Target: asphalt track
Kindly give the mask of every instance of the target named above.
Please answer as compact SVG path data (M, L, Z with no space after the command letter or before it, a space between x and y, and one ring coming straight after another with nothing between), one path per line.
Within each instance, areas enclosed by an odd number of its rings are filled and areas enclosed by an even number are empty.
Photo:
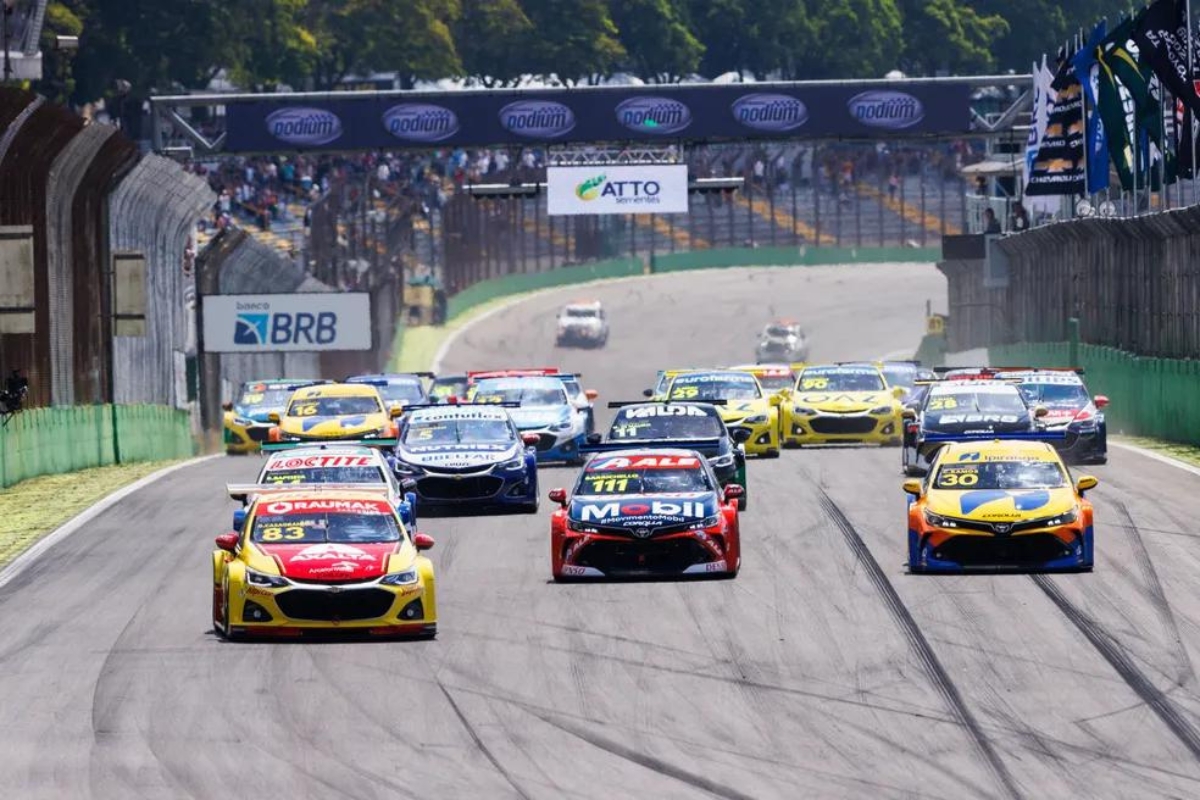
M1200 513L1200 478L1120 449L1097 473L1097 570L1092 575L916 577L903 574L904 512L898 450L844 449L795 451L750 466L752 504L743 521L744 569L735 581L558 586L549 581L546 502L542 516L428 520L421 527L435 536L442 632L434 642L224 643L209 632L209 551L231 512L222 483L251 477L255 459L220 459L176 473L104 513L0 592L0 798L399 798L1200 797L1200 705L1192 653L1200 644L1200 536L1190 524ZM460 338L446 357L445 369L551 364L578 369L605 400L637 397L658 367L742 360L750 355L754 331L773 313L794 315L810 325L814 358L868 357L916 346L927 296L944 303L945 284L932 267L883 266L693 273L587 288L612 311L612 342L601 352L554 351L553 310L579 289L540 296L491 317ZM569 470L545 470L542 490L570 482Z

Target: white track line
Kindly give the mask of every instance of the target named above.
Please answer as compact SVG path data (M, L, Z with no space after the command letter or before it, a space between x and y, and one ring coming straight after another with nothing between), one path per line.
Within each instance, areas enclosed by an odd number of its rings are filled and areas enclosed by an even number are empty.
M1183 461L1146 448L1131 444L1109 440L1108 446L1134 452L1147 458L1176 468L1200 477L1200 468Z
M135 492L174 472L224 455L223 452L191 459L159 470L113 492L39 540L0 571L0 589L15 579L32 565L45 552L83 527L100 514Z

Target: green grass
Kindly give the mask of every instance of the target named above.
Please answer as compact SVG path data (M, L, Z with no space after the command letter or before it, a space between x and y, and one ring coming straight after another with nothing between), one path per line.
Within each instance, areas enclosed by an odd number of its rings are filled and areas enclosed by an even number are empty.
M6 565L41 538L111 493L176 461L154 461L101 467L54 475L47 475L27 480L0 491L0 568Z
M1193 445L1171 442L1145 437L1121 436L1110 436L1114 441L1139 447L1173 458L1191 465L1200 467L1200 447Z
M398 340L398 353L394 351L390 371L399 372L416 372L429 370L440 346L450 335L481 315L497 307L531 295L536 292L528 292L503 296L474 307L459 315L444 326L406 326Z

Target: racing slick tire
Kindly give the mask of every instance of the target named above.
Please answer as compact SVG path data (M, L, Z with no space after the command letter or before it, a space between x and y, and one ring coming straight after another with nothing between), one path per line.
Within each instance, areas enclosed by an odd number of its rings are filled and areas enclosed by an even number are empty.
M779 449L772 448L765 451L762 455L763 458L770 459L779 458L781 454Z
M238 634L234 634L229 619L230 614L229 609L228 592L219 585L214 585L213 590L214 594L213 613L213 631L227 641L234 641L242 637ZM221 610L218 615L218 604Z
M737 499L737 507L739 512L745 511L748 506L748 498L746 494L744 494Z

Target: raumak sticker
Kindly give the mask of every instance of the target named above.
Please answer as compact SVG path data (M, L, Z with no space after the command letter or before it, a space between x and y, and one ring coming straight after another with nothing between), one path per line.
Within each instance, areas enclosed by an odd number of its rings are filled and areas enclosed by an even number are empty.
M301 500L279 500L268 502L264 508L265 513L271 515L281 515L320 512L363 514L393 514L393 509L387 503L381 500L345 500L323 499L303 499Z
M698 458L689 456L663 456L610 457L598 459L589 464L587 472L599 471L651 469L694 469L699 468L700 462Z

